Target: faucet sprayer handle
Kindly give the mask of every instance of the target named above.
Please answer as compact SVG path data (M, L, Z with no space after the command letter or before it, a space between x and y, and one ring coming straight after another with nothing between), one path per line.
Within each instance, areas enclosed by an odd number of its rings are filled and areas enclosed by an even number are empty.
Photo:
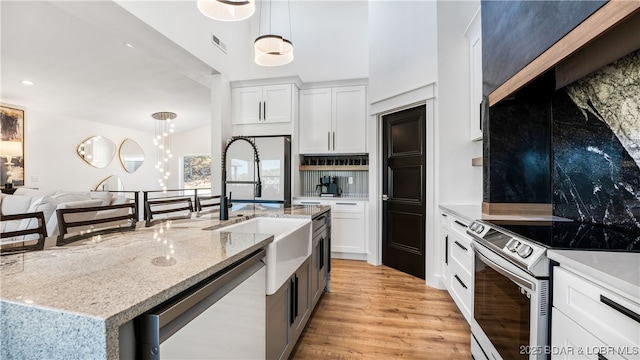
M255 197L261 197L262 195L262 185L261 181L259 181L256 183L255 192Z

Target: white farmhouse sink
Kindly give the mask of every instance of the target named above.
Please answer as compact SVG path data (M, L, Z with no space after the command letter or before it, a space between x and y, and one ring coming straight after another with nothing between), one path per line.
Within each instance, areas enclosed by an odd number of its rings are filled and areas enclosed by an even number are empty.
M266 295L272 295L282 286L298 268L312 253L312 223L310 219L258 217L215 230L221 232L234 232L268 234L274 235L274 241L267 246L266 253Z

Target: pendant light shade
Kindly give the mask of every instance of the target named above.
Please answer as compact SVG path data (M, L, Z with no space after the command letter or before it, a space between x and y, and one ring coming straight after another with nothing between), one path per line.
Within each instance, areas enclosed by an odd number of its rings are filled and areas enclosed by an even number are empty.
M264 35L257 38L254 43L255 59L256 64L263 66L278 66L286 64L292 61L294 57L293 54L293 46L292 42L277 35Z
M209 18L221 21L238 21L246 19L253 15L255 11L255 4L254 0L197 0L197 6L200 12Z
M254 59L257 65L264 66L278 66L287 64L293 60L293 44L291 40L292 36L291 27L291 17L289 0L287 6L289 34L289 40L279 35L275 35L272 31L272 0L270 0L268 12L268 30L265 35L259 35L254 42ZM259 34L261 33L262 27L263 8L261 1L261 6L259 28ZM276 21L277 24L282 24L285 22L280 21Z

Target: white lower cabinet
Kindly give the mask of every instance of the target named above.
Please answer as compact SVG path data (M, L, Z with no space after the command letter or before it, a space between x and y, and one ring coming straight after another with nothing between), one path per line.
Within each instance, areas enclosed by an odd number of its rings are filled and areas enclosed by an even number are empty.
M552 322L552 333L551 342L553 346L551 353L553 359L587 359L600 360L597 349L605 346L605 344L565 315L559 311L553 311ZM607 356L606 359L620 359L620 357L611 357ZM586 349L592 349L589 351Z
M630 299L598 284L581 275L563 267L555 266L554 271L553 300L551 338L552 359L572 359L576 358L595 359L640 359L640 299Z
M343 256L366 254L365 249L365 206L364 202L337 202L332 204L332 240L331 249L333 253L342 253ZM333 256L341 256L339 254Z
M471 244L472 240L470 236L466 234L466 230L470 222L458 217L453 214L441 212L440 238L441 244L444 249L443 262L443 280L444 284L452 298L469 324L473 319L473 291L474 263L475 257Z
M367 260L366 240L367 242L366 227L367 201L343 199L339 200L335 199L329 200L308 200L294 199L292 204L309 205L327 205L331 206L331 247L332 257L344 259L363 260Z

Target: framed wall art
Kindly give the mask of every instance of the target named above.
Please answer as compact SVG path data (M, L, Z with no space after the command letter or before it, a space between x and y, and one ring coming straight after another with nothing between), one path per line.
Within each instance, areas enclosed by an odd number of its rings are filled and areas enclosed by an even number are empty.
M17 107L8 106L3 104L0 107L0 182L6 188L11 188L15 186L24 186L24 140L25 110Z

